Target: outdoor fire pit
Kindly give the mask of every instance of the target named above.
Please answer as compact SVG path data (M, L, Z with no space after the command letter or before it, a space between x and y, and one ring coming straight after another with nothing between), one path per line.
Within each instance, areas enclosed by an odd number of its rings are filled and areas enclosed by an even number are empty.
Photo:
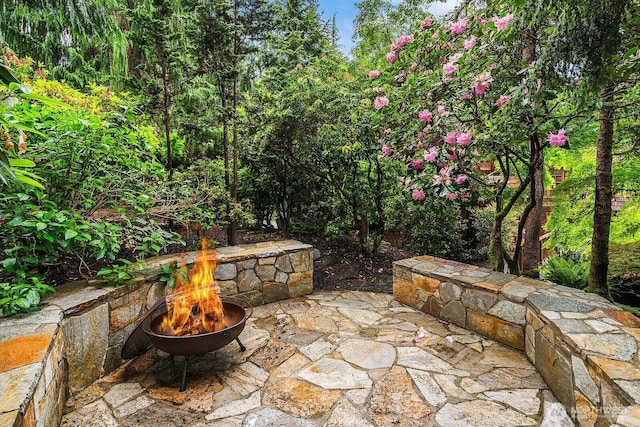
M172 355L180 355L186 357L184 365L180 389L181 393L186 390L186 377L189 357L202 355L225 346L235 339L238 343L241 351L247 350L238 337L244 328L246 322L253 312L252 306L247 301L236 300L240 305L226 300L223 303L224 316L227 327L223 329L211 332L180 336L173 335L171 330L167 330L163 325L168 315L167 310L163 311L142 328L150 339L152 344L160 350ZM247 311L241 304L245 304L249 310Z
M189 357L203 355L225 346L235 339L238 343L242 352L246 350L238 337L244 328L246 322L253 312L252 305L245 301L235 298L220 299L220 290L214 279L216 264L215 252L207 250L207 244L204 240L202 251L197 255L196 263L187 280L182 276L176 275L176 289L170 294L158 301L144 316L123 347L122 357L127 359L135 357L152 346L171 355L186 356L180 391L186 391L186 376Z
M241 305L225 300L223 302L224 316L226 321L227 327L217 331L192 335L180 336L176 336L162 327L163 322L168 314L166 310L162 312L151 320L148 326L143 328L144 332L149 336L153 345L157 348L172 355L193 356L203 355L207 353L218 349L225 346L235 339L243 352L245 349L238 337L244 328L246 321L252 314L252 309L250 305L244 301L236 300L240 303L247 304L250 309L248 313Z

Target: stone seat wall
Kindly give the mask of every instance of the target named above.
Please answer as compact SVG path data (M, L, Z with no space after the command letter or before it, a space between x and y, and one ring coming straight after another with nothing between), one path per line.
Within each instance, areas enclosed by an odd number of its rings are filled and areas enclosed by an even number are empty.
M396 300L439 318L476 332L525 352L557 398L566 407L578 426L640 426L640 319L596 295L542 281L496 272L470 265L427 256L423 256L395 262L393 269L393 293Z
M55 294L48 298L42 311L0 319L0 427L39 426L50 427L59 425L66 396L83 388L122 364L120 354L125 341L137 325L136 320L167 292L159 279L162 265L175 261L179 264L191 265L195 262L196 251L185 254L159 257L146 260L144 270L126 286L116 288L105 283L80 281L58 287ZM313 248L309 245L289 240L218 248L217 253L218 264L214 274L222 295L242 298L254 306L311 293L313 289Z

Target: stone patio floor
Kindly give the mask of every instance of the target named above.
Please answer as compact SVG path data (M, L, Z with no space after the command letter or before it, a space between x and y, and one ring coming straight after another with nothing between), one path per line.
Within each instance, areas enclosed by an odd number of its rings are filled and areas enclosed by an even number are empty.
M397 303L391 295L357 292L322 292L257 307L240 337L247 350L241 353L235 341L218 351L189 359L187 392L178 392L184 358L167 356L153 349L91 385L67 401L61 426L179 426L190 427L283 426L287 427L450 426L574 426L563 407L558 403L525 355L513 349Z

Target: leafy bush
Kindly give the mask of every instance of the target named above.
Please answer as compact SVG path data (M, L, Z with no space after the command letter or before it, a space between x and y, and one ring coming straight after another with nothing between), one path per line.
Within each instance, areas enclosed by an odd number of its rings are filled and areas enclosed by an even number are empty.
M11 316L21 311L28 312L37 310L42 297L47 293L55 290L52 287L45 284L41 283L37 277L30 277L29 280L18 284L4 283L0 283L0 306L3 316Z
M540 270L541 277L557 284L579 289L586 289L588 285L588 279L589 263L576 261L572 259L559 256L552 256L545 260Z

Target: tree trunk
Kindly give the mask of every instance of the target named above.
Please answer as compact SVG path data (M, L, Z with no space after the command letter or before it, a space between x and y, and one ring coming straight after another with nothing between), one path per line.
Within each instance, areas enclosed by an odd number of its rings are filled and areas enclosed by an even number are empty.
M233 135L232 146L232 167L231 192L231 200L234 204L237 203L238 197L238 134L237 111L237 89L238 79L237 66L238 44L239 43L237 31L235 26L237 22L238 6L237 1L234 1L234 69L235 67L232 90L233 117L232 120ZM237 224L234 218L229 218L229 224L227 232L228 245L235 245L237 240Z
M171 93L169 85L169 79L167 67L167 59L162 55L161 61L163 92L163 119L165 138L167 153L167 159L166 168L168 172L168 177L171 181L173 171L172 162L171 137L170 136L170 119L169 110L171 102Z
M522 270L525 274L537 277L538 273L537 269L539 260L540 248L540 242L539 237L542 224L544 189L544 155L537 133L532 133L529 138L531 156L533 172L530 185L530 192L531 202L525 225L525 238L521 253L522 263ZM522 55L524 61L529 64L536 60L536 34L531 31L524 31L523 36L525 44ZM516 262L520 261L516 258Z
M233 81L233 109L234 113L232 121L233 133L232 148L232 166L231 189L230 196L231 194L231 202L236 203L238 199L238 134L237 111L237 73ZM229 245L235 245L237 240L237 223L234 218L229 218L229 224L227 232L228 242Z
M521 254L522 260L522 270L525 274L536 277L538 276L538 267L540 251L540 242L539 238L542 225L544 190L544 155L543 151L539 146L539 139L537 133L530 136L530 142L533 151L537 151L533 165L534 171L530 186L531 192L530 197L533 197L533 206L528 215L525 227L525 238Z
M504 271L505 267L504 250L502 235L502 220L501 213L503 209L502 200L502 194L496 196L495 203L496 203L495 210L496 214L494 218L494 222L490 236L489 251L489 257L494 271Z
M614 98L615 83L610 83L600 92L600 100L604 103L599 113L599 129L597 143L596 166L596 178L594 220L592 240L591 262L589 276L588 291L611 299L607 280L608 272L608 257L610 226L612 213L611 205L612 193L612 155L614 128L614 120L615 108L613 104Z
M227 193L227 201L225 209L225 216L231 225L230 215L231 211L231 197L230 178L229 167L230 163L229 154L229 140L228 121L226 109L226 102L223 97L222 103L223 105L223 146L225 190ZM230 232L230 224L227 228L227 245L233 245L232 241L234 237Z

